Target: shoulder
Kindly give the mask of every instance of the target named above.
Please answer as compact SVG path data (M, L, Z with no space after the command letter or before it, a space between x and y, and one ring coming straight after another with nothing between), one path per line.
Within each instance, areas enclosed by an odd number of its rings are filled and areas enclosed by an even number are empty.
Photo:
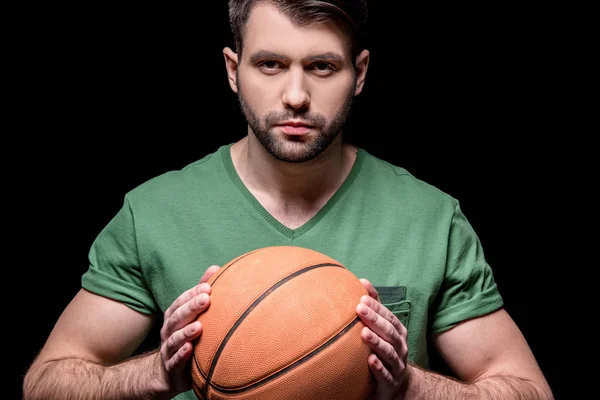
M223 181L223 175L228 173L227 172L222 159L222 152L227 151L230 145L223 145L216 150L195 161L188 164L179 169L167 171L148 180L140 184L126 193L125 196L128 202L133 206L141 207L151 204L158 205L162 204L165 205L173 201L180 202L191 196L198 196L207 188L214 187L215 184Z
M363 164L361 168L361 182L380 195L386 195L401 201L406 206L410 206L420 208L442 208L452 211L458 206L458 200L448 193L414 175L405 168L368 153L365 149L359 149L363 153Z

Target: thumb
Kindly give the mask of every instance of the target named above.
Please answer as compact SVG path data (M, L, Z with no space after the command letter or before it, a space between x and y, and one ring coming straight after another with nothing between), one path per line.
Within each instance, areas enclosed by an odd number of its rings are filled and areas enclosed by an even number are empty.
M205 271L200 280L199 283L203 283L208 281L212 276L213 274L217 272L220 268L218 265L212 265Z
M371 283L370 281L364 278L361 278L360 281L367 291L370 297L371 297L380 303L380 299L377 291Z

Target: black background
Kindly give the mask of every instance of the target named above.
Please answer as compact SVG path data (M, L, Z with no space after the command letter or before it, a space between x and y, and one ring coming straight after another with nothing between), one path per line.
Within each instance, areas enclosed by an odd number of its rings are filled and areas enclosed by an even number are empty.
M29 10L18 34L27 41L12 61L19 68L13 104L19 110L14 138L23 142L22 155L9 172L15 178L9 196L20 206L9 212L18 223L12 232L22 296L33 298L34 315L24 312L27 342L20 347L16 371L18 383L65 306L79 288L81 276L87 269L87 252L93 239L119 208L125 192L157 174L183 166L246 134L245 124L226 79L222 49L231 43L227 22L226 1L192 6L163 5L116 6L109 3ZM374 154L400 166L459 199L467 217L478 232L508 310L522 330L558 398L567 391L557 347L558 296L565 284L556 271L566 266L560 252L565 243L556 228L562 215L556 211L564 196L562 163L569 152L556 135L563 122L553 106L558 83L550 84L553 57L549 49L556 44L552 31L544 30L541 11L498 5L463 6L397 5L379 0L371 2L370 66L364 91L359 97L346 131L350 140Z

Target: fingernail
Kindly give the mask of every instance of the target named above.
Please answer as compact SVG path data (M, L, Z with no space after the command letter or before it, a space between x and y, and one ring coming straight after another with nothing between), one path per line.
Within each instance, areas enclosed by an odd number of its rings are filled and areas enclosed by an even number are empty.
M196 297L196 304L199 306L203 306L207 303L208 297L205 293L203 293Z
M363 304L359 304L359 313L366 316L368 313L368 308L367 306Z

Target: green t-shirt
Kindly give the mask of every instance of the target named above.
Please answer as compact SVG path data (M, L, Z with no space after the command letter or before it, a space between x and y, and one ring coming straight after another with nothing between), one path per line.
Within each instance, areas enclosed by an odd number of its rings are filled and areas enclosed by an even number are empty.
M82 286L89 291L121 301L139 312L162 314L180 294L196 284L209 265L223 265L237 256L257 248L279 245L295 245L317 250L337 260L360 278L368 278L378 290L382 301L408 328L409 359L425 368L429 366L427 339L432 333L444 331L466 319L483 315L501 307L503 302L477 236L462 212L456 199L411 175L408 171L373 156L363 149L358 149L354 166L342 186L313 218L297 229L289 229L271 216L244 186L232 163L229 145L224 145L215 152L176 171L169 171L138 186L125 195L123 207L99 234L89 252L90 269L82 276ZM193 391L177 397L195 399Z

